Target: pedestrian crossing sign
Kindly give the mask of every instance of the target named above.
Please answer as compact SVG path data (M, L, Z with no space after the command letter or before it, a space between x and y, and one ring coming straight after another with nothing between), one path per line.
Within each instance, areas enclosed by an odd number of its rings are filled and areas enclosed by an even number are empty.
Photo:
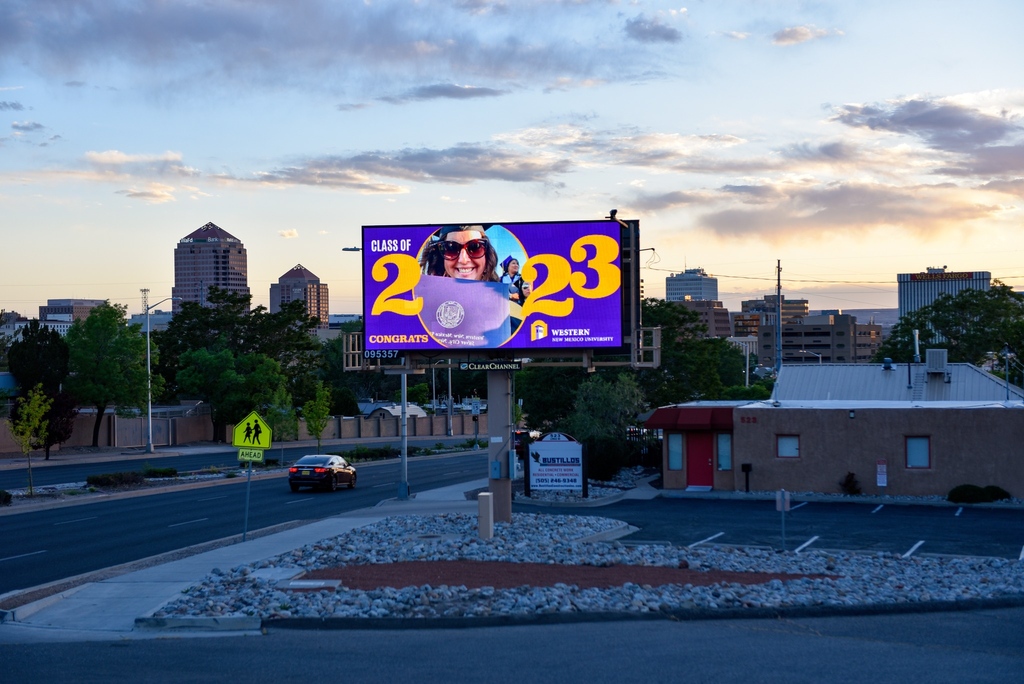
M254 410L234 426L232 445L239 448L258 449L267 449L271 447L272 441L272 430L263 418L261 418Z

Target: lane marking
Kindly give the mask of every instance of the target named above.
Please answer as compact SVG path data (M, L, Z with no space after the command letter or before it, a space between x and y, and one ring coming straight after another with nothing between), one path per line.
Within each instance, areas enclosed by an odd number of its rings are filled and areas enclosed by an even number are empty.
M790 511L795 510L799 508L808 504L808 502L803 502L792 507L791 506Z
M956 510L955 517L959 517L961 514L964 508L960 507Z
M69 524L98 518L98 516L91 516L93 517L88 517L77 519L59 522L52 524L55 526Z
M300 503L307 502L313 500L310 496L305 498L297 499L290 500L286 502L285 501L285 505L290 505L294 503Z
M201 522L209 520L206 518L199 519L168 525L169 528Z
M700 545L713 540L719 537L724 535L724 532L720 532L716 534L702 540L693 543L687 546L687 548L692 548L696 546Z
M226 494L221 496L209 497L205 498L197 499L197 502L201 502L227 498Z
M382 484L374 485L370 488L392 487L394 487L396 483L391 482L393 483L386 483Z
M796 550L795 548L795 553L799 553L805 548L813 543L819 539L819 536L816 535L800 546Z
M36 555L42 554L47 552L47 550L38 551L4 558L0 558L0 562Z
M880 504L875 509L871 511L872 515L874 513L876 513L884 507L884 505Z
M901 558L905 559L910 557L919 547L925 543L924 540L920 540L911 549L901 556Z

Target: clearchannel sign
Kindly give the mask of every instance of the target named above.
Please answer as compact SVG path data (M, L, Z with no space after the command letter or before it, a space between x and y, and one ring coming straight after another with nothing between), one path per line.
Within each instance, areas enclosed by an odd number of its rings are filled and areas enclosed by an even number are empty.
M620 225L614 221L498 223L439 225L363 226L362 235L365 350L511 349L538 350L616 347L622 346L622 287Z

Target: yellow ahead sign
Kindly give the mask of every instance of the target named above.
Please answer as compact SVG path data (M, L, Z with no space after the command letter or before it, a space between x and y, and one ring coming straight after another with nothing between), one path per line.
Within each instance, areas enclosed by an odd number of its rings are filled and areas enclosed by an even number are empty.
M272 431L265 421L254 411L234 426L232 445L239 448L260 449L267 449L271 447L272 441Z

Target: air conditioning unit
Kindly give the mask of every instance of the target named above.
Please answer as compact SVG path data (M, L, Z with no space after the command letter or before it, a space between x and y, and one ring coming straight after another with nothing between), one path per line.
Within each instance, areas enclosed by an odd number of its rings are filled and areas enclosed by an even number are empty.
M947 371L947 365L948 351L945 349L928 349L926 352L926 370L928 374L945 374Z

